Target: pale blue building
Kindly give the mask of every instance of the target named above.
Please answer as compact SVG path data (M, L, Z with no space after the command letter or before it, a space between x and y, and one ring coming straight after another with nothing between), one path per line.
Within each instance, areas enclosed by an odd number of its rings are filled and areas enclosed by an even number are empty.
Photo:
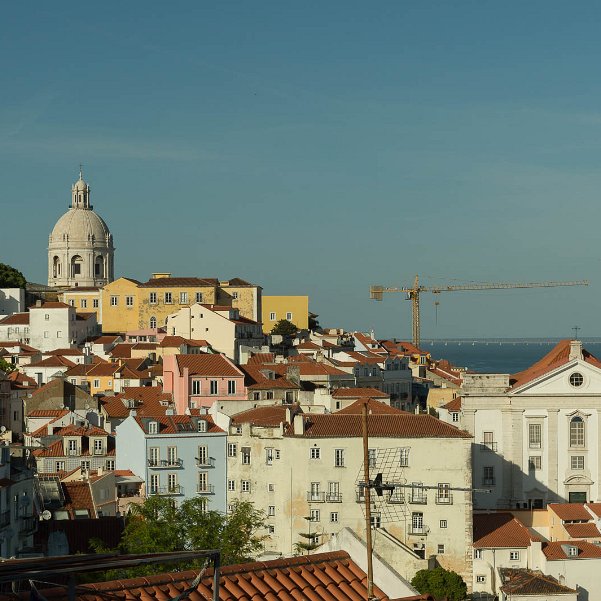
M227 465L226 460L226 445L227 433L217 426L209 415L193 416L183 415L139 416L133 413L116 428L117 470L130 470L145 480L145 497L157 495L170 497L180 502L186 499L201 497L207 499L207 509L225 512L227 507L226 490Z

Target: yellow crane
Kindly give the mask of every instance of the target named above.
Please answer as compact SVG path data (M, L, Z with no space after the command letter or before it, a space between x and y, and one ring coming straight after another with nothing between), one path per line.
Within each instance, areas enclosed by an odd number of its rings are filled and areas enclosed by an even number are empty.
M460 291L483 290L510 289L540 288L570 286L589 286L589 280L571 281L555 281L524 283L482 283L459 285L425 286L420 285L418 275L416 275L412 287L386 287L379 285L370 286L370 299L381 301L384 293L405 293L407 300L412 300L412 341L414 345L419 347L420 343L420 293L425 292L430 292L434 294L445 292Z

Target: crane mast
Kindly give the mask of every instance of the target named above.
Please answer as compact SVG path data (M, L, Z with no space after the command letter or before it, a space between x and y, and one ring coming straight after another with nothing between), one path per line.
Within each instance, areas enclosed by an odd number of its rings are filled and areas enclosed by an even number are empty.
M420 295L424 292L439 294L443 292L485 290L540 288L574 286L589 286L589 280L569 281L554 281L519 283L502 282L498 283L483 283L460 285L426 286L420 285L418 275L416 275L412 287L386 287L379 285L371 285L370 290L370 299L382 301L384 293L405 293L407 299L412 301L412 343L419 348L420 342Z

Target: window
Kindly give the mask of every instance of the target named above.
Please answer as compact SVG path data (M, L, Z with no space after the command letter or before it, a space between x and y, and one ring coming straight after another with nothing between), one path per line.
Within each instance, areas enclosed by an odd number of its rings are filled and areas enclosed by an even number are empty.
M269 525L267 526L268 532L268 534L274 534L275 532L275 526L273 525Z
M528 466L529 470L541 470L542 468L542 460L541 456L530 456L528 460Z
M250 465L251 463L251 447L241 447L241 456L242 464L245 465Z
M80 304L81 304L81 308L87 308L87 300L85 299L81 299Z
M232 298L233 300L237 300L239 298L238 294L239 293L234 291L233 293L232 291Z
M210 395L217 395L218 393L218 381L216 380L210 380Z
M425 490L422 482L412 482L411 495L411 503L425 503L427 498Z
M132 296L126 296L125 299L127 308L128 307L132 307L134 303L134 297Z
M571 469L576 470L583 470L584 468L584 456L571 456Z
M150 449L149 447L149 465L152 466L157 466L160 460L160 453L159 448L155 447L151 447Z
M286 315L286 320L291 321L293 317L292 313L291 312L287 312Z
M450 504L452 501L450 490L450 483L438 483L436 502L440 504Z
M68 454L71 455L76 455L78 454L77 449L77 442L75 439L71 439L69 440L68 441Z
M570 548L569 546L569 556L577 556L578 554L578 547L571 546Z
M62 338L62 331L57 331L57 338Z
M274 396L274 395L273 391L267 391L266 394L266 399L268 400L272 400Z
M202 445L198 447L198 461L199 465L208 465L208 448L206 445Z
M322 497L320 489L320 482L311 482L310 484L310 488L309 501L321 501Z
M251 490L251 485L250 481L246 480L242 480L241 483L241 491L244 492L250 492Z
M345 460L344 449L335 449L335 467L344 467L345 465Z
M149 421L148 430L149 434L158 434L158 422L152 421L150 423Z
M167 304L172 304L173 302L172 296L172 292L165 292L164 295L164 302Z
M452 422L459 422L459 413L457 412L452 412L451 414Z
M118 306L118 296L111 296L110 299L110 305L113 306Z
M81 461L81 470L90 470L91 462L88 460L85 460Z
M168 473L168 492L176 492L178 487L177 486L177 474L172 473Z
M236 393L236 381L234 380L228 380L228 395L235 395Z
M413 512L412 515L412 523L411 521L412 532L417 533L423 533L424 531L423 517L423 513L419 512Z
M275 506L271 505L269 507L268 505L268 510L267 515L272 517L275 516L275 510L276 510Z
M234 492L235 490L235 480L228 480L228 491L230 492Z
M97 299L93 299L93 308L98 308L99 306L99 300Z
M227 447L228 453L228 457L236 457L237 455L237 443L228 443Z
M95 388L99 388L100 386L100 380L98 379L94 379L93 381L93 385Z
M66 470L65 469L65 462L63 461L56 461L55 464L55 471L57 472Z
M337 512L331 512L330 515L330 522L335 523L339 522L339 513Z
M474 559L482 559L483 555L483 550L481 549L474 549Z
M201 381L199 380L193 380L192 383L192 393L193 395L197 395L201 394Z
M437 553L440 554L444 554L445 552L445 545L443 544L438 544L437 547Z
M271 448L267 448L265 449L266 455L266 464L268 465L272 465L273 463L273 449Z
M275 484L273 483L268 483L267 488L269 493L270 492L275 492Z
M105 463L105 469L108 471L114 471L115 469L115 460L113 459L107 459Z
M45 320L48 321L49 319L49 314L45 314Z
M259 392L253 392L252 394L253 400L260 400L261 396L261 393Z
M569 380L570 384L575 387L577 387L582 386L584 382L584 378L582 374L578 372L575 372L570 375Z
M44 338L48 338L49 337L49 333L48 331L44 331Z
M439 525L441 529L445 529L448 527L448 523L446 519L443 519L442 521L441 519Z
M169 466L172 466L177 464L177 447L172 446L167 448L167 461Z
M210 492L208 472L198 472L198 484L197 491L201 493L206 492Z
M93 444L94 450L94 454L96 455L100 455L104 453L104 449L103 440L101 439L94 439L94 446Z
M494 466L483 466L483 485L490 486L495 484L494 471Z
M160 484L159 475L157 474L151 474L150 479L150 494L157 494L159 489Z
M570 436L570 447L585 447L585 424L582 418L578 416L574 416L570 422L569 432Z
M203 433L207 432L207 421L203 419L199 419L197 423L197 430L198 432Z
M400 449L400 467L408 467L409 465L409 455L410 449L409 447L405 447Z
M318 509L311 509L310 512L310 521L313 522L319 522L320 520L320 510Z
M327 502L341 502L342 498L340 491L340 483L336 481L330 481L328 484Z
M203 294L200 292L196 292L195 298L196 302L197 303L202 303L203 301Z
M76 300L72 299L70 300L69 300L68 304L70 305L68 306L75 307L75 301Z
M476 575L476 582L479 583L486 583L486 576L484 575Z
M188 293L186 292L180 292L180 296L179 300L180 304L187 304L188 302Z
M376 449L368 449L368 467L372 468L376 466Z
M276 321L276 313L274 312L270 312L270 321Z
M157 304L157 293L155 292L150 292L149 295L149 303L152 304Z
M537 423L530 423L529 426L529 448L541 448L542 444L542 425Z
M510 551L510 561L519 561L520 557L520 552L518 551Z
M320 459L321 453L321 452L320 448L316 447L312 447L310 450L310 459L315 460L316 460Z
M149 323L149 327L152 329L156 329L157 327L157 321L155 316L151 317Z

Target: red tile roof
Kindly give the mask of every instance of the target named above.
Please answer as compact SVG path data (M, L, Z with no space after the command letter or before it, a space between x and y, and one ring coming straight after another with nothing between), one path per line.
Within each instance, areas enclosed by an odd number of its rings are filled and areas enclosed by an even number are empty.
M118 343L110 352L110 356L113 358L131 358L131 352L134 344L130 343Z
M395 415L371 415L369 419L369 433L370 437L397 438L460 438L469 439L473 437L469 434L426 414L417 415L408 413L400 413ZM308 438L319 437L329 437L333 438L346 437L362 437L362 415L333 414L310 414L305 416L305 432L303 436ZM287 435L295 436L290 428Z
M366 398L362 398L354 402L345 408L336 412L337 415L343 414L358 415L362 415L363 407L367 402L368 410L369 415L387 415L408 414L406 412L374 399Z
M47 417L54 418L61 417L69 413L69 410L65 409L36 409L38 410L33 410L28 413L26 417L33 418L40 418Z
M163 415L168 409L173 408L173 401L171 393L165 393L160 386L143 386L139 387L127 387L123 391L114 396L106 396L101 400L102 406L109 417L118 418L129 416L130 409L125 405L124 400L130 400L137 401L134 407L138 416L146 416Z
M515 374L510 377L510 383L513 388L518 388L531 381L538 378L547 373L556 369L569 362L570 344L570 340L566 339L561 341L546 355L527 369ZM584 361L593 365L601 368L601 362L589 352L583 348L582 351Z
M214 354L201 353L189 355L177 355L176 360L179 370L181 376L186 367L189 371L189 375L216 376L243 376L244 374L228 359L224 355Z
M135 418L139 426L146 432L146 424L152 421L159 423L159 434L178 434L188 432L198 432L195 421L189 415L155 415L148 417L137 415ZM217 433L224 431L214 423L212 416L204 415L200 417L207 422L207 432L212 433Z
M343 551L333 552L220 567L219 596L220 601L305 601L360 601L367 598L367 576L350 558L349 554ZM197 570L160 574L138 578L83 585L78 588L77 599L81 601L104 601L108 598L136 599L144 601L173 598L186 590L197 575ZM212 598L213 569L207 569L198 587L186 597L191 601L205 601ZM64 597L64 590L42 590L44 597L51 599ZM375 585L374 596L383 601L390 601L388 597ZM428 599L425 595L414 599ZM89 589L89 594L83 591Z
M308 377L315 376L343 376L347 379L353 378L349 374L325 363L311 361L308 357L303 357L307 361L299 361L292 357L290 357L289 362L299 367L300 375ZM287 364L274 364L273 368L275 372L285 375L287 371ZM298 356L299 360L302 356ZM294 362L290 360L295 359Z
M247 388L257 390L284 389L299 389L300 386L290 381L285 377L266 366L248 364L240 366L245 375L245 384ZM269 378L262 372L267 370L271 371L275 373L275 378Z
M346 398L355 399L368 397L371 398L384 398L388 399L390 395L375 388L366 387L360 388L342 387L334 390L332 394L332 398Z
M461 410L462 404L462 398L459 396L452 400L448 403L442 406L441 408L445 409L451 412L458 412Z
M544 574L540 571L535 571L524 569L501 568L500 571L502 582L501 591L510 598L514 596L531 596L536 595L537 599L543 596L551 596L571 594L573 596L578 592L574 589L571 589L561 584L554 578Z
M61 356L52 356L37 362L29 364L27 367L34 367L65 368L69 368L74 367L75 363Z
M537 540L520 521L515 518L509 513L492 513L488 514L474 514L473 519L473 548L524 548L529 547L531 542Z
M8 316L1 320L0 321L0 325L25 325L29 324L29 313L25 312L23 313L16 313Z
M36 380L16 370L15 370L7 375L7 379L16 385L29 388L32 387L37 387L37 383Z
M564 528L571 538L588 538L601 537L601 533L597 527L594 523L576 523L574 524L565 524Z
M93 518L97 517L91 490L89 482L81 481L70 481L66 482L62 481L61 484L65 496L64 509L70 512L71 516L74 517L74 510L79 509L87 509L89 513L89 517Z
M120 339L120 336L112 335L104 335L99 337L92 340L92 344L106 345L116 343L116 341Z
M241 412L232 416L232 424L237 424L248 423L254 425L266 427L276 427L283 423L287 423L287 411L289 410L291 414L291 418L298 413L303 413L299 405L291 405L289 406L277 405L258 407Z
M56 356L54 355L63 356L82 356L84 353L80 349L76 348L65 348L61 349L57 349L49 351L42 352L43 355L47 355Z
M584 541L573 541L559 541L548 543L543 543L542 550L548 560L556 560L571 559L573 560L580 559L601 558L601 547L595 544ZM569 554L569 547L576 547L579 553L575 556Z
M48 302L44 302L41 306L33 305L30 307L30 311L32 309L51 309L70 308L70 305L67 304L62 302L55 302L49 301Z
M580 503L551 503L547 505L562 521L590 521L592 518L591 514L585 508L584 504Z
M151 278L146 282L138 284L142 288L153 288L176 287L206 287L208 286L213 287L219 284L218 280L212 278L208 279L193 277L167 277L165 278Z
M593 512L595 516L600 517L601 517L601 503L587 503L586 506Z
M298 344L294 347L295 349L300 350L322 350L322 347L321 347L313 342L309 341Z
M247 364L256 364L275 363L275 353L256 353L249 358Z

